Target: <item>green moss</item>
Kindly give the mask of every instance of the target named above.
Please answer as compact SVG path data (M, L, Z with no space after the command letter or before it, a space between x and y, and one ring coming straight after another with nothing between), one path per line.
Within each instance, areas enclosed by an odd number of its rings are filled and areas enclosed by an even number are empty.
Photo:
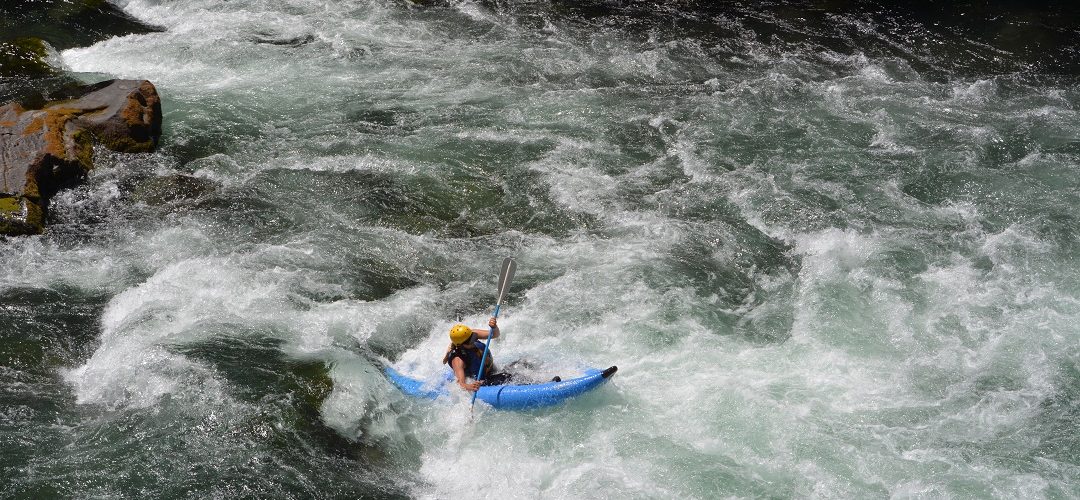
M27 37L15 39L0 43L0 77L25 76L50 76L58 72L46 62L48 55L48 48L45 42L40 39Z
M73 138L77 145L77 162L84 172L89 172L93 167L93 134L83 130L74 134Z
M154 144L152 140L139 142L130 137L123 137L109 138L99 137L99 143L111 150L119 152L130 153L147 153L154 151Z
M5 216L12 213L21 213L21 207L18 199L13 197L5 197L0 199L0 214L3 214Z
M45 42L39 38L29 37L25 37L11 41L10 44L15 47L26 52L31 53L39 57L43 58L47 56L47 47Z
M7 197L0 197L0 235L12 236L16 235L39 234L44 231L44 217L43 211L39 205L23 197Z
M141 23L107 0L2 0L0 4L0 33L9 38L32 36L44 39L59 50L75 47L92 45L96 42L113 37L136 33L148 33L163 30Z

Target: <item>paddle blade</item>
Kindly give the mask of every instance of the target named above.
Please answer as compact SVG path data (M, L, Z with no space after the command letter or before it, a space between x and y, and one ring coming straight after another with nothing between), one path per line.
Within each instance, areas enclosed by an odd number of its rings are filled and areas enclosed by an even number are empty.
M516 261L510 257L504 259L501 267L498 285L497 301L496 302L497 305L501 304L509 290L516 268Z

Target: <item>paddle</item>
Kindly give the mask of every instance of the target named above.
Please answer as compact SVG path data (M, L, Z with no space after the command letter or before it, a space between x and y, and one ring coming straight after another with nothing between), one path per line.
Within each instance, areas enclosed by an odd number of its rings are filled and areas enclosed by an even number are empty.
M501 304L510 287L516 268L516 262L510 257L506 257L502 263L499 277L498 286L497 298L494 310L493 317L497 318L500 311ZM490 346L496 338L492 335L485 344L485 348L482 357L476 378L478 382L482 380L483 373L486 360ZM474 392L471 404L474 406L478 391Z

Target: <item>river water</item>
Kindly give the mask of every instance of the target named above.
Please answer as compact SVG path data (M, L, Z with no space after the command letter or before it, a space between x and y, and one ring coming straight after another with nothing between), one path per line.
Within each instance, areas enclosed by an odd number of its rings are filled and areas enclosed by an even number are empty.
M85 185L57 196L45 236L0 241L0 496L171 497L780 498L1066 498L1080 496L1080 101L1076 26L1009 11L985 22L935 11L898 13L882 8L826 10L816 3L671 7L610 3L454 1L429 5L373 0L119 0L125 12L165 31L119 37L58 53L65 69L86 82L115 77L151 79L163 96L165 132L160 152L136 157L98 152L98 167ZM502 314L496 361L530 358L551 374L618 364L619 374L597 391L550 410L514 413L470 406L462 394L434 403L407 399L381 374L386 362L418 374L435 374L453 322L482 325L491 311L499 262L508 254L518 258L517 278ZM149 185L177 174L193 174L212 187L186 195L154 196Z

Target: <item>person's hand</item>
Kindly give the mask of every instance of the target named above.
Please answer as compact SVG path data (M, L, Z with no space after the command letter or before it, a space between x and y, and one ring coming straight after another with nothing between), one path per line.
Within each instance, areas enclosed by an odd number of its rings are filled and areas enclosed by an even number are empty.
M470 392L474 392L478 390L481 384L478 380L473 382L460 384L462 388Z
M497 321L496 317L491 317L488 323L489 327L494 328L492 329L498 328Z

